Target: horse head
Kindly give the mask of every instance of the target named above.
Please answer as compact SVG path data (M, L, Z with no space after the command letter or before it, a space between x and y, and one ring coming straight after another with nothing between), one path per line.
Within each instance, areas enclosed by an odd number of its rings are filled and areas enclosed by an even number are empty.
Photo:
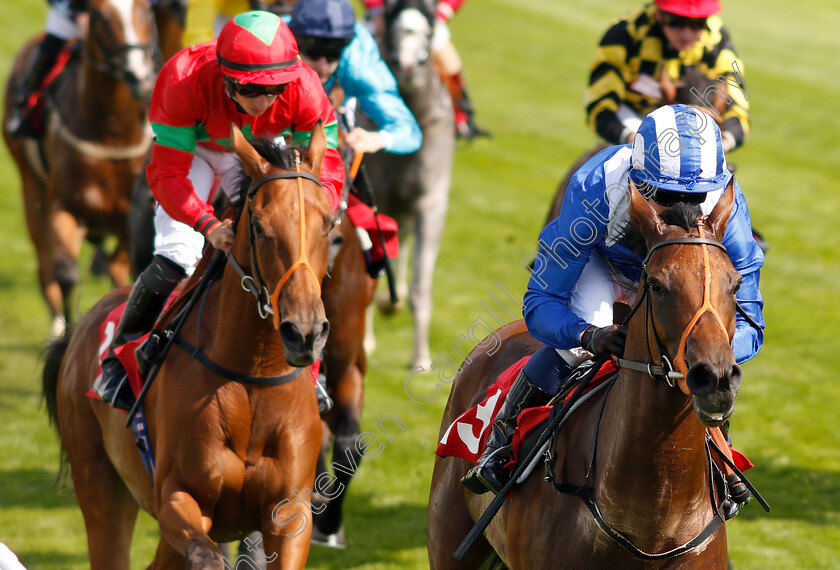
M732 179L710 215L704 219L699 207L681 203L669 208L648 202L635 187L631 188L631 216L647 244L648 252L640 295L646 295L644 313L640 311L634 318L637 333L647 338L647 349L655 364L667 358L683 376L678 385L692 400L695 412L702 423L708 426L719 426L732 415L736 396L741 384L741 370L735 360L731 344L735 329L735 297L741 281L720 241L724 234L734 202L734 179Z
M384 43L381 50L399 85L401 91L420 89L427 85L431 68L431 40L434 23L434 13L429 3L419 0L397 0L386 2Z
M258 287L269 295L273 316L273 326L281 338L287 363L299 367L311 364L320 356L328 336L329 326L321 296L321 283L327 272L329 233L335 218L318 179L326 146L324 129L320 123L314 129L304 159L300 159L301 149L278 146L269 140L256 140L253 147L235 127L232 146L242 162L244 174L250 179L233 249L234 257L242 262L247 259Z
M87 37L85 43L85 48L90 64L98 71L127 84L133 97L138 100L145 100L150 97L155 81L157 72L158 48L156 28L153 12L148 0L92 0L90 4Z
M694 65L683 67L681 76L674 81L664 68L659 78L662 91L662 105L681 104L690 105L702 110L713 117L719 124L721 116L733 101L726 93L726 83L721 87L720 82L709 78L705 75Z

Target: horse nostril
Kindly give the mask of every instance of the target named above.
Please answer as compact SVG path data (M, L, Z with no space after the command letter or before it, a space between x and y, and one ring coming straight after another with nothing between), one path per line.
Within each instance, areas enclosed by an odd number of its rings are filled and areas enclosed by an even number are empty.
M711 366L701 363L692 366L689 370L686 379L687 386L692 394L699 396L708 396L716 390L720 379L717 376Z
M305 340L303 335L294 322L290 321L282 321L279 328L279 333L284 342L288 345L295 346L303 344L304 340Z
M325 319L322 325L322 329L319 338L324 338L328 336L330 328L330 324L328 320Z

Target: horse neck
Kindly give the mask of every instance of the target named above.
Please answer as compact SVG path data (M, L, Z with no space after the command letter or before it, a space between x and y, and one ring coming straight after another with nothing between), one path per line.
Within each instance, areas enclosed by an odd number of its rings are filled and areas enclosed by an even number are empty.
M80 68L76 77L76 87L77 95L74 107L66 107L62 115L65 121L77 127L74 131L89 138L96 140L108 139L112 141L135 142L143 137L147 116L147 102L135 99L128 84L124 81L103 72L96 67L87 56L83 56Z
M263 319L258 314L256 300L250 293L243 290L239 274L228 264L221 279L217 301L214 305L218 309L213 320L207 324L212 332L212 348L207 349L209 356L221 365L241 373L257 376L270 376L286 374L293 369L285 361L283 344L271 318ZM248 250L233 253L246 273L253 275L248 262Z
M663 381L651 379L647 374L623 369L607 401L600 427L598 442L599 473L602 478L602 493L607 497L620 497L626 502L629 481L633 482L631 500L635 502L636 516L648 514L651 524L667 512L679 517L679 513L706 512L708 508L708 465L704 440L705 428L694 415L691 400L678 389L668 387ZM641 311L629 326L627 346L624 358L640 362L650 362L644 317Z
M451 106L451 99L441 79L433 66L429 63L425 70L422 84L409 89L403 85L399 85L399 91L401 96L419 124L421 128L445 116L447 111ZM398 70L394 70L397 75Z

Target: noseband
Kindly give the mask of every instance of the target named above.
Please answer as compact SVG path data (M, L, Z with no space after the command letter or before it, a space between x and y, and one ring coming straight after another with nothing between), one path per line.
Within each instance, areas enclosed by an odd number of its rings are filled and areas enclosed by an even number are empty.
M302 179L307 179L322 187L319 179L313 175L299 170L300 162L300 154L295 150L295 171L273 173L253 182L247 190L249 227L249 240L248 247L251 265L256 276L256 280L245 272L236 260L231 250L225 252L228 260L240 276L243 290L251 293L257 301L257 308L260 318L265 319L272 314L275 328L279 327L280 312L279 307L279 299L282 289L295 270L302 266L307 269L314 279L319 295L321 291L320 281L314 271L306 256L305 209ZM252 220L251 199L260 188L267 182L278 179L296 179L298 188L300 211L300 250L298 258L286 271L275 287L273 293L269 294L267 286L261 274L254 246L254 226Z
M131 84L134 80L133 74L122 63L122 55L133 50L139 50L156 62L158 61L158 45L155 26L151 26L152 34L149 42L144 44L122 44L112 49L106 48L98 34L93 34L93 40L103 59L99 60L85 50L83 52L85 56L97 70L118 80ZM110 29L107 19L97 10L91 10L89 29L93 29L94 24L101 23L106 29Z
M708 253L708 246L718 247L727 253L726 247L720 242L706 237L704 230L704 218L697 223L699 237L684 237L665 240L652 246L642 264L643 271L642 278L644 285L641 297L625 320L626 325L641 305L645 303L645 319L648 336L648 347L652 363L642 363L619 358L614 359L617 366L647 373L654 379L662 379L671 387L678 386L684 394L691 395L686 383L687 368L684 353L688 337L702 315L708 312L712 314L728 338L728 332L723 320L711 303L710 287L711 283L711 269ZM649 284L646 278L648 264L654 252L668 245L699 245L702 249L704 282L703 302L682 333L677 354L674 358L673 365L664 354L663 347L653 323L653 309L649 297Z

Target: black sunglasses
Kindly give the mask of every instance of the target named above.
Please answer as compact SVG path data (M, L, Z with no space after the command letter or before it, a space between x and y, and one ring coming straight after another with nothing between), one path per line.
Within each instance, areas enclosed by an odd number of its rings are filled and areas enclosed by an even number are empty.
M301 36L296 37L301 54L308 59L317 60L323 57L330 63L337 61L341 56L344 49L349 43L350 40L342 38L321 38L313 36Z
M277 85L240 84L231 78L226 78L233 91L246 98L255 98L261 96L265 96L271 98L277 97L285 91L287 84Z
M707 18L691 18L664 11L660 11L663 26L665 26L676 29L682 29L687 28L696 31L701 31L707 28Z

